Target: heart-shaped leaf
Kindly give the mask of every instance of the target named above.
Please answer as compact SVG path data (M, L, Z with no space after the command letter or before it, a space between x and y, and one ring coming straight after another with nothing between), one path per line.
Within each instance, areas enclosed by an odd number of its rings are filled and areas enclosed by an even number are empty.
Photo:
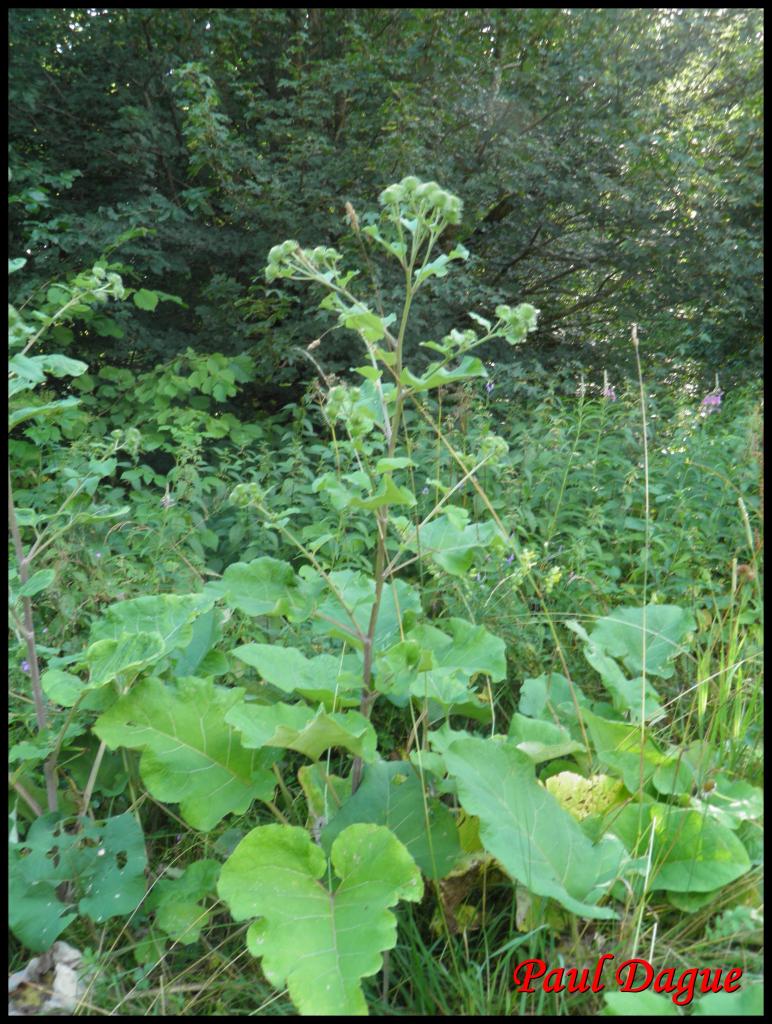
M423 894L421 875L409 852L387 828L371 824L354 824L343 831L332 844L331 866L340 881L328 888L328 859L303 828L280 825L261 826L246 835L222 868L217 890L236 920L259 917L248 932L248 946L253 955L261 956L264 975L276 988L286 988L301 1014L318 1015L368 1014L360 979L376 974L382 964L382 953L396 944L396 919L390 908L402 899L417 902Z

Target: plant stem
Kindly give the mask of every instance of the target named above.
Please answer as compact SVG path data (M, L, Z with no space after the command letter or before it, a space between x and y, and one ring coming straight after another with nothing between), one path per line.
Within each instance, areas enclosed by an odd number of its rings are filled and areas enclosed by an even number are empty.
M650 542L650 512L648 447L646 406L640 357L637 325L633 324L631 330L632 341L635 354L640 396L643 438L644 482L644 521L645 527L643 561L642 611L641 694L640 722L641 734L641 790L643 787L643 759L645 724L645 704L647 667L646 663L647 645L647 601Z
M374 571L375 591L367 633L364 643L363 657L362 694L360 705L360 714L369 719L375 699L375 694L372 687L372 673L375 633L383 596L383 589L387 574L387 562L388 512L378 508L375 512L377 531ZM395 407L388 436L388 456L393 457L396 447L405 396L401 378L404 342L412 298L412 274L418 247L414 244L410 260L405 267L406 295L397 339L395 368L396 386ZM363 763L361 758L356 757L352 769L352 794L356 792L361 782Z
M39 816L43 814L42 809L34 798L25 788L22 784L15 780L9 771L8 777L9 783L35 814Z
M80 817L85 817L88 811L90 801L104 754L106 747L105 741L101 741L90 772L86 787L84 791Z
M40 681L39 663L37 655L31 599L23 596L22 601L24 624L24 633L27 651L32 691L35 703L38 731L43 731L47 725L47 708ZM11 473L9 464L8 474L9 494L9 523L22 586L29 581L29 562L25 555L15 510L13 497ZM58 805L55 764L55 758L49 756L44 765L48 805L49 811L57 811Z

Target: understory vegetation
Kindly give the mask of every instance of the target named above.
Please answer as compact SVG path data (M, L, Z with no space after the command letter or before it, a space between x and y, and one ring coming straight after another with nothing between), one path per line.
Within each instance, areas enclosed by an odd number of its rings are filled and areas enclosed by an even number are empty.
M753 1015L762 1013L763 843L763 419L757 314L760 102L754 87L761 31L754 11L488 10L12 10L11 223L9 341L9 818L11 970L22 971L35 954L78 957L66 1011L80 1014ZM655 982L627 992L615 969L629 959L649 964ZM77 142L50 113L52 99L100 159L78 168ZM49 1012L50 978L27 982L26 1005ZM390 33L404 44L388 73L379 53ZM116 66L104 80L99 55L122 39ZM606 956L605 987L577 982ZM631 38L654 62L626 64ZM560 88L579 109L553 117ZM77 108L91 88L108 110ZM552 174L573 152L577 167Z

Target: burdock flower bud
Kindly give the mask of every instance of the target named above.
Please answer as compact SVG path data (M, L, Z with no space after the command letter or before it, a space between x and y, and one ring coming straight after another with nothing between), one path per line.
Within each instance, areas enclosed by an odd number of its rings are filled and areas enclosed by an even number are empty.
M489 463L499 461L509 452L509 447L506 441L501 437L495 434L487 434L482 440L480 447L480 452L481 458L485 458Z
M229 499L231 503L238 507L244 508L250 506L257 507L262 505L265 499L265 493L261 485L255 482L249 483L241 483L236 486L231 493Z
M280 277L292 277L293 269L289 262L289 257L300 249L299 243L295 240L290 239L272 248L269 253L265 274L266 279L269 283Z
M496 315L503 324L502 335L511 344L518 344L525 340L527 333L536 329L539 310L528 303L522 303L513 309L508 305L498 305L495 311Z
M326 411L328 418L332 421L342 418L348 417L351 413L353 406L353 397L351 393L351 389L344 385L337 385L329 390L326 406Z

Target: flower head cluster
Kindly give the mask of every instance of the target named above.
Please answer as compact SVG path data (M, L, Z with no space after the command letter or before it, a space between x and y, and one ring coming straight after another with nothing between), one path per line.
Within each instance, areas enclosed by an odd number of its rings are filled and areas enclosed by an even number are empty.
M312 249L302 249L296 240L288 240L270 249L265 275L267 281L271 282L278 278L291 278L296 277L312 279L316 275L331 276L338 272L336 264L343 258L338 251L331 247L317 246Z
M614 388L611 384L606 384L602 391L602 396L609 401L616 401L617 399L616 393Z
M554 588L560 581L562 577L562 569L558 566L553 566L546 575L543 582L545 592L548 594L552 592Z
M481 442L480 449L480 454L481 458L493 463L499 461L505 457L509 451L509 447L506 441L498 435L491 433L487 433Z
M326 405L326 411L328 418L332 421L348 418L352 413L355 399L359 397L357 391L352 395L352 389L346 385L338 385L331 388L328 393Z
M343 385L338 385L329 390L326 408L327 418L332 422L339 420L345 421L347 430L352 438L361 438L368 434L376 426L373 413L367 402L361 400L360 388Z
M300 251L300 244L295 240L291 239L271 248L268 257L268 263L265 273L266 279L269 283L279 277L292 277L293 269L289 262L291 257Z
M420 211L424 216L430 217L433 213L436 219L442 218L447 224L460 224L463 205L458 197L443 189L434 181L422 182L414 176L408 176L401 181L386 188L379 196L379 203L398 212L401 207L404 212L415 215Z
M518 344L524 341L528 333L536 329L539 310L529 303L522 303L513 309L508 305L498 305L494 311L498 319L502 322L501 335L512 345Z
M265 493L261 485L255 482L249 483L240 483L234 488L230 495L230 501L233 505L243 508L251 506L259 507L263 505L265 500Z

